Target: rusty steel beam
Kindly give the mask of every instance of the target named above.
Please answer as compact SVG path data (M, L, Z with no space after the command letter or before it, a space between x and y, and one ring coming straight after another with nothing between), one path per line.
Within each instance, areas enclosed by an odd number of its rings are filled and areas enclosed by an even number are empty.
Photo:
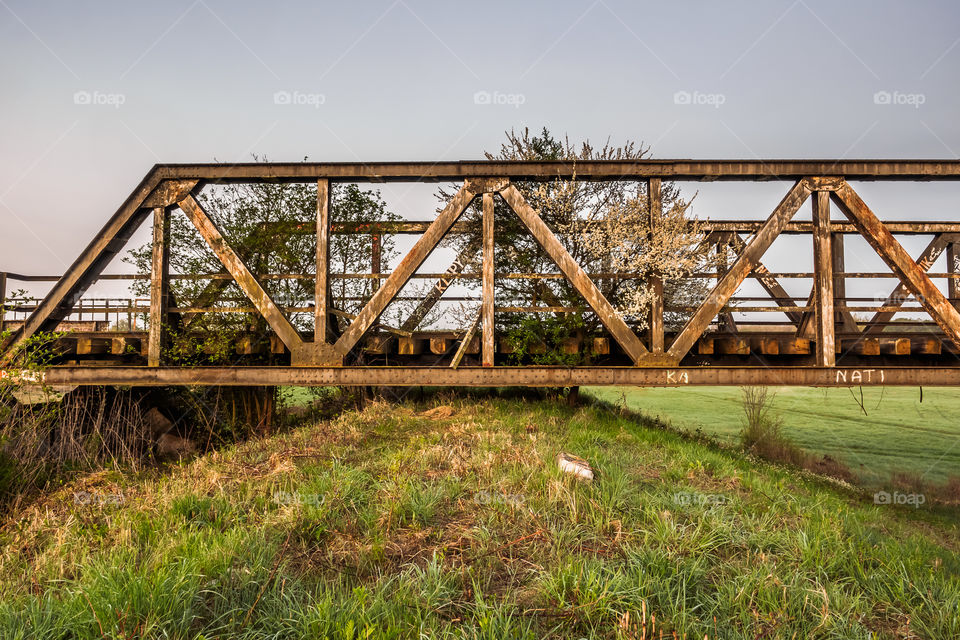
M728 270L727 253L728 246L718 243L715 247L715 260L716 280L718 285ZM728 333L737 333L737 325L732 311L728 308L723 308L718 315L717 320L718 327L720 331Z
M813 206L813 219L815 231L813 240L815 280L814 291L816 326L816 342L817 346L816 359L817 365L823 367L831 367L835 366L834 305L830 219L830 191L818 191L814 193Z
M952 275L960 273L960 242L952 241L947 246L947 257L946 255L948 273ZM960 309L960 280L951 277L948 281L948 296L955 308Z
M399 264L336 342L333 348L342 356L348 354L358 341L377 320L389 304L437 245L453 224L474 199L476 192L470 190L466 183L450 201L424 234Z
M427 315L435 306L443 296L446 291L466 267L473 265L475 260L469 255L472 251L468 248L457 257L444 274L430 274L431 276L438 277L437 281L406 320L401 324L400 328L409 331L415 330ZM411 279L416 277L423 274L413 274Z
M482 310L477 315L461 340L461 342L451 362L450 367L455 370L458 368L464 356L467 352L473 339L482 317Z
M243 261L225 239L217 226L192 195L187 195L178 205L237 283L281 340L293 354L300 354L303 343L297 331Z
M169 212L162 205L154 209L153 220L149 329L148 338L148 366L155 367L160 365L164 326L167 321L167 311L169 307L169 237L170 225Z
M400 220L396 221L352 222L331 222L331 233L364 235L368 234L401 235L422 234L430 224L429 220ZM914 234L926 235L938 233L960 233L960 223L945 221L891 221L886 224L892 233L909 235ZM761 220L725 220L705 219L697 222L703 232L734 233L752 234L765 222ZM270 230L278 233L297 234L312 234L316 231L312 224L295 221L270 224ZM781 234L812 234L812 222L792 221L785 226ZM851 234L859 234L853 224L843 221L836 221L832 224L834 233ZM475 224L466 222L453 224L449 233L454 234L471 233L475 231ZM585 222L585 229L597 223Z
M331 233L363 235L381 234L386 235L421 235L432 221L426 220L399 220L395 221L354 222L331 222ZM939 233L960 233L960 222L940 221L893 221L886 223L891 233L907 235L927 235ZM761 227L765 221L759 220L724 220L707 219L696 222L704 232L752 234ZM316 233L313 224L295 221L270 224L270 231L295 235ZM792 221L785 226L781 234L811 234L813 229L812 223L804 221ZM852 223L840 220L832 223L833 232L843 234L860 234ZM449 233L456 234L474 233L476 224L467 222L457 222L451 228ZM596 222L585 222L585 228L589 229Z
M940 233L960 233L960 222L940 221L893 221L885 223L892 233L899 235L926 235ZM699 223L702 229L706 232L754 233L762 225L764 221L740 220L704 220ZM813 230L812 222L798 221L792 221L785 226L781 234L811 234ZM837 234L860 234L852 223L840 220L832 222L832 233Z
M939 234L934 237L916 260L917 265L926 273L942 253L951 245L960 242L960 234L951 234L945 235ZM864 333L875 334L883 331L883 324L893 319L896 311L883 310L876 312L864 328ZM890 307L899 308L910 294L908 287L901 281L882 304L882 307ZM956 298L955 293L956 283L951 278L948 282L948 298ZM948 263L950 258L948 253Z
M37 308L20 328L0 344L0 350L3 354L0 364L9 362L17 348L38 331L52 331L69 313L75 303L102 272L105 267L117 254L150 213L150 209L142 208L141 203L161 182L155 170L149 173L134 190L80 255L51 289Z
M712 320L723 308L749 273L754 270L760 258L811 193L809 182L805 179L796 182L764 224L751 239L731 267L711 291L704 302L684 326L667 352L677 362L686 355L706 329Z
M636 364L649 353L637 336L629 327L585 272L567 251L535 210L531 207L518 189L511 184L500 191L500 195L520 218L544 250L557 265L573 286L583 297L597 315L601 322Z
M343 181L461 181L468 178L505 178L517 181L550 181L558 179L599 180L646 180L651 178L698 181L727 180L776 180L793 181L810 176L843 176L850 180L960 180L960 160L802 160L796 159L740 160L645 159L641 160L545 161L455 161L421 162L176 164L158 164L150 173L156 177L170 179L195 179L224 182L242 182L262 179L283 182L311 182L321 178Z
M789 295L777 279L762 262L758 262L753 271L753 275L764 290L782 307L794 307L799 306L797 301ZM730 233L728 237L736 253L742 253L746 244L738 233ZM802 319L802 313L786 310L785 314L792 323L799 325Z
M652 293L652 300L650 312L649 333L650 351L658 356L664 353L664 297L663 279L660 273L653 273L648 280ZM651 237L662 224L662 182L658 177L648 180L647 187L647 199L650 231Z
M5 272L0 272L0 335L2 335L4 331L5 313L6 315L6 298L7 280L8 274Z
M495 346L495 331L494 250L494 215L495 209L494 194L489 192L483 194L482 199L482 298L481 306L482 342L482 366L489 367L494 366Z
M846 278L850 276L845 271L845 236L834 234L831 240L831 244L833 255L834 291L835 299L846 300ZM850 311L845 308L837 311L837 322L846 332L857 332L861 329Z
M314 312L314 343L320 343L325 342L327 337L329 290L329 239L331 200L331 191L328 179L318 179L317 184L316 243L316 270Z
M845 214L860 230L862 235L912 293L956 347L960 349L960 314L920 267L914 261L848 183L844 182L834 193L837 202Z
M154 368L118 366L114 367L52 367L42 373L28 372L36 382L48 384L162 386L171 385L262 386L354 386L377 385L402 386L428 385L445 386L552 386L616 385L681 387L688 386L732 386L755 385L842 387L847 386L960 386L960 368L914 367L833 368L825 367L552 367L534 366L512 367L460 367L455 370L448 367L193 367L189 368L165 367ZM0 377L16 379L20 371L0 371Z

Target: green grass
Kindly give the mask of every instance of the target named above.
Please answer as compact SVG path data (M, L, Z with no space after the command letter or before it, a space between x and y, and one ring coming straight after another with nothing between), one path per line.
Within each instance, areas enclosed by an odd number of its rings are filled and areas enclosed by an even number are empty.
M377 404L289 432L235 446L173 467L134 474L92 473L8 516L0 528L0 638L533 638L630 638L651 637L653 615L658 629L690 638L960 638L960 530L956 511L876 505L858 490L692 440L601 407L577 408L523 399L447 397L447 412L424 414L430 406ZM562 450L589 459L598 473L594 483L576 482L558 471L554 457ZM77 490L95 497L82 505L72 499ZM102 495L121 495L122 502L95 499Z
M776 390L775 409L784 419L784 435L807 451L828 455L843 462L868 486L885 486L896 471L921 475L926 482L941 484L960 473L960 394L954 389L924 388L922 403L918 388L864 388L861 409L859 389L782 387ZM736 443L742 426L741 391L735 387L701 387L694 389L656 388L592 387L585 391L593 396L661 420L683 430L698 431L727 443Z

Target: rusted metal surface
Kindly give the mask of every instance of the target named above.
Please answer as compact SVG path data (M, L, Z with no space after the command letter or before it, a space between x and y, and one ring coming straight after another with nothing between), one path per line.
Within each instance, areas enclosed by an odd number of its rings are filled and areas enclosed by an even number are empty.
M329 241L331 192L328 179L319 179L317 183L316 254L315 306L314 343L320 343L325 342L327 337L329 284L328 280L329 268Z
M836 299L846 299L846 279L850 277L845 268L845 236L834 232L831 243L833 262L834 284L834 295ZM844 309L836 311L837 322L845 331L856 332L861 329L849 310Z
M6 308L7 272L0 272L0 335L2 335L5 329L4 319Z
M799 180L783 199L765 223L750 240L729 270L711 291L702 305L686 324L669 349L668 354L678 361L686 354L706 329L709 323L723 307L743 281L748 273L754 269L760 258L810 194L810 188L806 180Z
M453 369L457 369L460 365L464 356L470 349L475 334L482 317L482 311L476 315L475 319L460 342L460 344L454 356L450 366Z
M729 247L726 243L718 243L714 246L715 256L714 262L716 273L716 282L719 283L728 270L727 254ZM718 315L719 321L719 328L722 332L737 334L737 326L733 314L730 309L725 306L721 308ZM694 307L691 311L697 311Z
M895 273L955 345L960 349L960 314L920 268L852 188L845 183L834 192L838 202L844 212L859 229L868 242Z
M948 273L953 274L960 274L960 241L953 240L948 243L946 257ZM954 278L948 279L948 296L955 308L960 309L960 279Z
M507 162L179 165L157 165L62 277L0 274L0 290L8 279L56 282L43 301L7 304L14 319L0 318L14 333L7 346L15 346L36 332L67 326L82 329L56 341L62 360L48 374L64 384L405 384L578 386L584 384L808 384L836 386L855 384L960 384L960 221L880 222L849 184L850 180L960 180L960 161L705 161L667 160L631 162ZM579 180L625 180L646 183L652 231L662 208L662 180L778 180L795 184L767 220L704 221L701 226L713 243L729 243L736 256L731 266L718 265L717 283L705 300L696 304L664 304L659 273L586 273L511 181L544 181L573 177ZM253 275L193 197L205 181L317 182L317 224L297 223L267 232L316 233L316 273ZM452 181L464 185L436 220L360 224L331 222L330 192L337 181ZM589 308L567 307L562 301L538 295L528 307L520 300L494 305L494 201L502 197L558 266L557 273L497 273L496 279L567 280L582 294ZM510 353L511 345L493 335L495 313L580 313L595 313L609 336L568 337L555 346L564 355L587 354L603 365L563 368L495 366L495 353ZM276 334L237 336L231 348L239 357L237 367L188 369L165 368L159 358L164 325L185 314L177 331L190 331L189 318L206 313L259 313ZM179 205L226 267L223 272L211 274L167 274L165 230L171 208ZM446 233L476 233L476 225L456 222L475 196L482 194L482 268L473 270L478 257L462 255L444 275L416 272ZM600 292L605 280L646 278L654 293L647 350L637 332ZM473 280L481 296L446 296L444 301L480 301L479 316L467 333L417 331L418 325L453 282ZM85 290L96 280L125 280L151 278L150 306L129 301L85 300L83 315L105 314L90 328L66 319ZM149 214L154 216L154 261L151 275L101 274L104 267ZM772 273L759 260L777 236L789 233L810 234L814 241L814 271ZM329 233L364 233L374 242L371 273L337 274L329 271ZM333 307L329 283L336 278L370 279L376 292L356 317ZM855 233L864 237L894 273L844 271L843 237ZM260 283L268 279L316 279L313 304L276 305ZM895 277L900 282L884 302L846 296L845 278ZM397 267L379 264L379 247L386 234L423 233ZM147 332L106 331L111 316L147 312L156 319ZM415 312L397 329L377 323L391 300L418 300ZM210 280L198 300L174 302L167 293L170 280ZM915 262L892 234L936 234ZM438 287L421 299L398 295L410 278L439 278ZM813 278L811 296L805 303L788 294L777 278ZM265 368L243 363L265 352L290 359L291 365ZM732 320L732 313L784 313L789 321ZM746 278L755 278L769 297L734 295ZM664 328L664 312L693 314L679 332ZM311 313L314 330L297 331L286 317L288 313ZM790 220L809 194L813 196L813 221ZM893 321L896 311L927 312L934 321ZM253 305L236 296L222 299L229 282L236 282ZM369 367L342 366L355 347ZM947 252L947 272L928 273L942 252ZM849 221L830 221L831 196ZM850 312L873 312L863 332ZM461 366L465 354L480 354L482 367ZM528 353L545 353L546 343L530 344ZM931 281L947 278L946 295ZM3 351L8 364L13 348Z
M931 180L960 178L960 160L804 160L784 159L762 160L665 160L535 161L374 162L370 163L291 163L157 164L150 173L156 178L214 180L224 182L264 179L273 181L310 182L320 178L347 181L441 181L458 182L470 178L550 181L558 179L601 180L645 180L651 178L698 181L729 180L775 180L793 181L810 176L843 176L848 180Z
M147 208L168 208L176 205L184 198L195 190L198 184L198 179L188 179L186 180L164 180L146 197L141 206Z
M814 231L813 242L815 271L817 275L814 285L817 351L817 365L823 367L831 367L835 365L834 302L830 218L830 191L816 191L813 198L813 215Z
M462 187L388 278L341 336L334 347L339 354L346 356L360 338L376 321L396 295L448 231L450 227L469 205L476 194L465 187Z
M482 299L481 307L482 343L482 365L487 367L494 366L495 343L494 318L495 307L494 284L494 197L492 193L487 192L482 195Z
M169 303L169 231L170 227L169 214L163 206L159 206L154 209L153 216L152 254L151 271L149 331L148 346L148 366L155 367L160 365L161 353Z
M668 386L672 387L706 385L863 386L960 386L960 368L940 370L929 367L871 367L867 368L827 367L620 367L460 367L455 370L445 367L197 367L191 368L161 367L63 367L46 370L43 382L50 384L162 386L168 385L267 386L283 385L300 386L352 386L375 385L406 386L432 385L441 386L572 386L595 385ZM8 371L6 377L15 377L18 372Z
M331 233L358 234L420 235L429 227L431 220L400 220L395 221L361 222L332 222ZM892 233L907 235L925 235L939 233L960 233L960 222L938 221L891 221L886 224ZM705 233L729 233L752 234L763 225L764 220L702 220L698 224ZM296 234L314 234L313 225L297 222L283 222L270 227L277 232ZM812 223L805 221L792 221L785 226L781 233L786 235L799 234L806 235L812 233ZM842 220L833 222L834 233L849 234L860 233L853 224ZM471 233L475 228L470 222L454 223L450 230L450 234ZM597 223L584 222L585 227L588 231L591 224Z
M539 243L585 300L597 314L601 322L634 361L639 362L648 352L637 336L626 324L618 313L567 251L515 186L511 185L501 191L503 198L517 214Z
M655 273L650 276L649 283L652 294L652 302L649 321L650 329L649 333L650 351L659 356L664 353L664 300L663 279L659 273ZM657 229L661 225L662 211L662 181L658 178L653 178L647 182L648 207L651 234L655 234Z

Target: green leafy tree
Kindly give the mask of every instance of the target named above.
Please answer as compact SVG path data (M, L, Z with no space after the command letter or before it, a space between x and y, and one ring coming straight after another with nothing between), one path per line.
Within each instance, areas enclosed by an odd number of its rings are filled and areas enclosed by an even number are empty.
M303 308L314 304L316 185L299 183L283 184L259 182L211 186L199 195L199 201L219 227L226 239L278 305ZM177 307L210 307L251 306L242 291L230 278L208 279L200 276L227 272L185 215L178 212L171 216L170 243L170 272L191 277L171 280L170 290ZM265 320L257 314L217 312L183 316L184 327L171 327L167 356L180 360L221 361L228 358L233 339L241 333L265 339L270 330ZM379 222L399 219L388 210L378 191L362 189L355 184L334 184L332 188L331 223L352 223ZM370 234L331 234L330 241L330 273L369 272L373 256ZM347 313L356 313L373 293L370 280L333 278L330 285L334 308ZM152 246L149 242L131 252L126 259L141 273L150 273ZM309 312L288 313L291 322L301 330L312 329L313 315ZM381 238L381 260L386 264L397 254L391 238ZM149 295L149 281L141 280L134 285L135 295Z

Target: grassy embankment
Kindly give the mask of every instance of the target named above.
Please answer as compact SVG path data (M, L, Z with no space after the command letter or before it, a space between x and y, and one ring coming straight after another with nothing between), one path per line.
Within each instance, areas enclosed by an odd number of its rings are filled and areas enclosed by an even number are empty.
M651 637L652 627L690 638L960 638L960 533L956 511L876 505L861 491L687 438L608 409L498 398L447 398L444 407L376 404L272 437L251 441L177 465L130 474L105 472L85 476L8 517L0 530L0 638L199 637L292 638L545 637ZM560 474L553 459L562 450L589 458L598 472L594 483L578 482Z

